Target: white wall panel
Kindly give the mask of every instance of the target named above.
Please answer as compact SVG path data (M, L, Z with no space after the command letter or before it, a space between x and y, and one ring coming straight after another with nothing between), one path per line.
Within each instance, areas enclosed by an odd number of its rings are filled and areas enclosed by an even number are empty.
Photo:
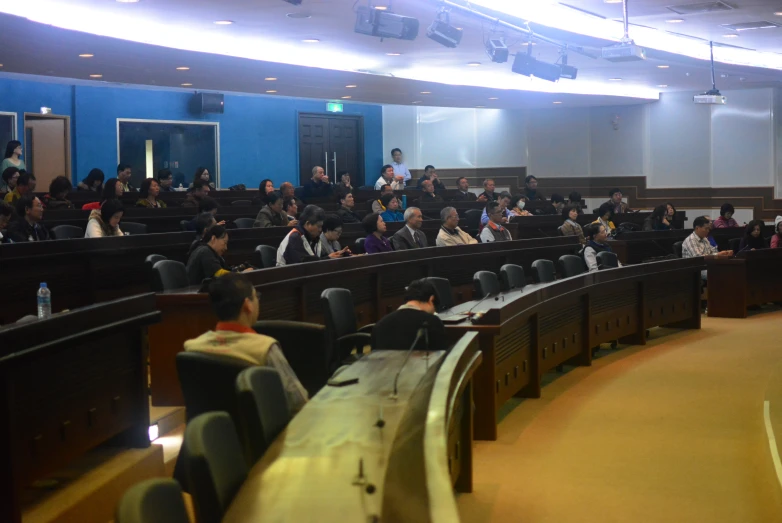
M476 166L481 168L496 167L515 167L527 165L526 113L521 110L476 109L475 113L476 117Z
M557 177L590 176L590 108L555 108L553 109L538 109L529 111L529 124L527 130L528 154L528 172L538 177Z
M644 174L644 159L646 116L647 105L637 105L635 106L600 107L592 108L590 114L590 144L591 176L627 176Z
M418 107L418 151L417 156L420 168L424 168L426 164L431 164L438 168L471 168L476 166L476 152L475 109L432 107Z
M712 159L712 187L747 186L774 186L774 148L773 89L753 89L740 91L729 91L724 93L728 99L727 105L712 107L711 143Z
M390 151L394 148L399 148L405 153L405 162L409 169L418 168L419 163L417 156L418 144L417 131L417 106L385 105L383 109L383 157L385 163L391 163ZM378 166L377 173L369 173L376 177L371 179L376 180L379 176L380 166ZM368 175L367 179L372 178Z

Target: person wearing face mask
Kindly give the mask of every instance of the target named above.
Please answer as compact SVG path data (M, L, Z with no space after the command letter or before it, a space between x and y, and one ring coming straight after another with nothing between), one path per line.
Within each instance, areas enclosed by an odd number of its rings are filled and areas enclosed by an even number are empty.
M563 236L577 236L582 245L586 244L584 233L581 225L577 223L580 207L576 204L571 204L563 209L562 214L563 218L565 218L565 222L558 228Z
M92 210L89 219L85 233L85 238L96 238L112 236L124 236L119 226L119 224L124 213L124 208L121 202L117 199L107 199L99 209Z
M720 217L712 221L711 226L713 228L724 228L741 227L733 217L735 210L732 204L728 203L724 203L721 207L720 212Z
M201 180L205 184L206 184L213 190L215 189L215 185L210 180L210 174L207 168L203 167L198 167L195 172L193 180L189 186L189 188L193 188L196 180Z
M508 216L533 216L533 214L526 210L525 211L525 207L527 200L525 196L518 196L514 198L515 203L516 202L513 206L513 208L509 210Z
M341 257L348 249L347 247L332 253L327 253L323 250L320 237L326 215L323 209L314 205L307 205L301 213L298 224L288 233L279 246L277 253L277 267L329 258L335 259Z

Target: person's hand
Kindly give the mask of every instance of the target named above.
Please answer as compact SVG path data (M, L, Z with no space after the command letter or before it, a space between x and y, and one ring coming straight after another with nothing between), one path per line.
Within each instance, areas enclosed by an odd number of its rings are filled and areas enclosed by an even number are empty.
M241 271L243 273L245 273L250 272L255 270L252 266Z
M403 175L399 175L394 177L397 182L402 182L404 181L404 177Z
M342 257L342 253L341 251L337 251L329 254L328 257L332 259L337 259Z
M482 194L477 198L478 203L479 202L486 202L487 200L487 199L486 195Z
M226 221L224 220L221 221L216 223L216 225L223 226L227 225L226 224Z
M667 217L664 217L663 219L663 223L666 225L670 225L669 221L668 221Z
M733 256L734 252L735 251L729 250L725 250L727 251L721 251L717 253L717 256L726 257Z
M502 222L503 223L508 223L508 218L504 216L503 215Z
M294 227L298 225L298 220L291 220L288 222L288 226L290 227Z

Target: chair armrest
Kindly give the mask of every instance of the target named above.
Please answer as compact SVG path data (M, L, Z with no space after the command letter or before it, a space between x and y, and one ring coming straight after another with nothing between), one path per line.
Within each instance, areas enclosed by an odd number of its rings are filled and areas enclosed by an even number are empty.
M375 324L368 324L358 329L357 333L367 333L371 334L371 333L374 328Z
M363 350L364 346L371 344L371 334L357 332L341 337L336 340L339 360L342 361L349 357L354 348L357 352L357 354L364 354Z

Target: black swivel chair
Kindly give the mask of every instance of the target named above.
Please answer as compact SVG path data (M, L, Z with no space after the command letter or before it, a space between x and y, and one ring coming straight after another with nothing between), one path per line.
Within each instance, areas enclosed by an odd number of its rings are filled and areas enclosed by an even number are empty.
M233 206L251 206L253 201L249 200L235 200L231 202L232 207Z
M114 519L116 523L189 523L189 518L182 495L182 491L178 482L168 478L153 478L141 482L128 489L122 497L118 505Z
M364 248L366 238L365 237L361 237L356 240L354 246L354 254L364 254L365 252L365 246Z
M186 477L199 523L219 523L248 474L248 468L237 433L235 424L227 412L209 412L192 419L186 426L183 444L187 449L185 460ZM231 390L236 401L234 384Z
M276 266L277 249L268 245L258 245L254 251L253 260L253 265L262 268L268 268Z
M255 222L255 218L239 218L233 221L234 223L238 229L247 229L252 228Z
M243 442L245 447L245 455L250 465L256 463L263 455L269 446L290 421L291 415L287 402L286 394L279 374L275 369L264 367L252 367L241 372L237 378L236 389L238 399L239 425L240 438Z
M154 292L161 292L174 289L184 288L189 286L186 267L183 263L177 261L164 259L155 263L152 268L152 288Z
M455 306L455 302L453 298L453 291L449 280L444 278L434 277L426 277L425 281L430 282L435 288L438 304L437 312L441 312L450 309Z
M619 268L618 258L616 254L611 252L604 251L599 253L598 253L596 257L599 271L600 270L615 268Z
M563 255L558 260L558 271L561 277L566 278L579 275L587 271L583 260L579 256L571 255Z
M480 209L470 209L465 212L465 226L469 234L474 236L478 234L480 227L481 216L483 211Z
M514 289L522 289L526 284L526 279L523 268L522 266L511 264L505 264L500 269L500 278L502 290L507 291Z
M326 333L330 346L334 348L337 361L343 361L349 358L354 348L360 355L364 347L371 344L371 334L374 324L364 326L360 329L356 328L357 323L352 296L349 290L340 288L330 288L324 290L321 295L321 302L323 309L326 328Z
M77 226L69 225L59 225L52 228L51 231L55 239L59 240L66 239L71 239L84 238L85 233L83 229Z
M679 258L683 258L683 243L682 241L678 241L673 244L673 251L675 255Z
M132 235L140 235L149 233L148 232L147 226L148 225L134 222L126 222L122 221L119 227L122 231L127 234Z
M157 254L151 254L146 257L145 261L145 265L151 270L158 261L168 260L168 258L164 256Z
M481 299L493 294L500 294L500 285L496 274L489 271L479 271L474 274L473 280L475 292L473 298L474 299Z
M729 249L733 251L735 253L739 251L740 250L741 238L733 238L729 240Z
M533 262L531 267L532 271L533 283L547 283L555 281L555 272L554 263L550 260L540 259Z

